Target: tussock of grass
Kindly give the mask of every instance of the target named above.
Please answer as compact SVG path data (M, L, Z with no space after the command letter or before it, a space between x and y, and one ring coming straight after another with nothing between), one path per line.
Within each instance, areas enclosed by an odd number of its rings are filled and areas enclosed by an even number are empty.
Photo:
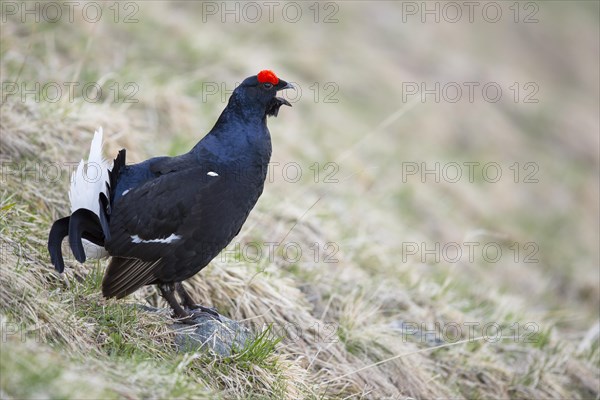
M398 5L383 2L367 9L356 3L343 3L339 24L269 24L259 38L255 24L200 24L195 18L201 3L150 3L141 4L138 24L87 23L79 18L72 24L21 23L12 17L0 27L1 79L23 82L71 81L134 82L139 86L136 103L114 102L106 96L101 102L22 102L15 96L0 104L2 183L0 190L0 397L5 398L361 398L598 398L600 358L597 328L598 285L597 216L597 100L586 78L596 71L585 50L598 42L585 33L597 28L578 7L545 6L547 22L525 39L512 26L494 25L508 35L500 38L490 26L456 24L449 36L446 26L397 24ZM224 105L219 95L202 101L203 82L231 83L266 66L301 84L305 97L270 122L276 163L299 162L305 175L295 184L284 179L279 168L241 233L224 254L186 284L195 299L261 332L254 342L224 358L203 351L179 354L174 346L169 313L148 313L135 304L166 305L151 286L121 301L106 301L99 293L106 260L79 265L70 257L63 277L53 273L45 247L50 222L67 213L68 172L86 152L94 129L104 126L107 157L126 146L129 162L185 151L207 131ZM491 80L529 77L527 68L534 69L546 96L539 105L401 103L403 80ZM513 162L537 161L540 171L538 184L516 184L509 179L490 185L483 181L453 184L400 180L403 162L502 161L505 173ZM462 242L468 240L493 241L510 255L512 242L539 244L539 261L531 263L504 258L498 262L436 262L403 253L402 243ZM314 102L309 85L334 81L340 88L338 103ZM582 30L577 47L550 23L556 18L559 22ZM277 241L272 260L265 253L253 262L247 247ZM477 340L485 323L497 324L504 335L496 341ZM298 260L285 260L284 244L298 244L304 252ZM328 161L337 164L336 183L323 183ZM549 40L566 53L559 58L538 44ZM282 41L276 52L259 45L272 36ZM56 178L43 168L58 162L62 175ZM438 46L453 37L457 47ZM318 182L310 166L320 163ZM472 335L464 327L480 323ZM565 92L579 101L562 101ZM375 22L364 23L366 12ZM508 63L521 58L530 63Z

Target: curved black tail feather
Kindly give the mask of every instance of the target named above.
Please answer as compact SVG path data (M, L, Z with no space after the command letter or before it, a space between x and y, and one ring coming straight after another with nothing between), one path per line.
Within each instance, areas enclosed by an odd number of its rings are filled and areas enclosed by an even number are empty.
M80 262L85 262L86 256L82 240L85 239L99 246L104 247L104 243L110 240L110 230L109 225L118 177L125 165L126 159L126 153L123 148L118 154L113 163L113 167L109 172L109 180L106 184L108 196L101 192L98 199L99 205L99 216L90 210L83 208L78 209L70 216L59 219L54 222L49 233L48 244L48 250L50 254L52 264L60 274L64 271L64 261L62 251L62 241L67 235L69 238L69 244L76 259Z
M61 245L63 240L68 234L70 217L65 217L55 221L52 226L49 234L48 245L48 250L50 254L52 264L53 264L57 272L62 273L64 270L64 263Z
M70 246L74 256L81 263L85 262L86 256L82 241L82 238L86 239L99 246L104 246L104 238L101 224L97 215L88 209L80 208L73 213L70 217L68 232Z

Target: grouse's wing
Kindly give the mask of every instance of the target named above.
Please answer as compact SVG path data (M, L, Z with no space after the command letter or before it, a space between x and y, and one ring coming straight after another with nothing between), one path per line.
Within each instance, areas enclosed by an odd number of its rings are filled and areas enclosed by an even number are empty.
M105 246L113 258L106 272L103 282L103 294L107 297L122 297L147 284L154 282L161 274L161 269L165 268L166 259L172 259L173 254L178 252L187 239L186 235L190 220L196 225L204 224L198 219L199 210L212 205L216 197L226 196L226 193L214 193L214 186L222 178L214 173L207 173L205 168L197 166L178 171L171 171L132 189L119 199L112 212L110 220L110 239ZM217 192L222 192L222 188L217 188Z
M156 280L156 274L161 267L162 263L162 259L151 262L133 258L112 257L102 283L102 292L105 298L109 298L113 297L120 298L127 296L143 286L150 284Z

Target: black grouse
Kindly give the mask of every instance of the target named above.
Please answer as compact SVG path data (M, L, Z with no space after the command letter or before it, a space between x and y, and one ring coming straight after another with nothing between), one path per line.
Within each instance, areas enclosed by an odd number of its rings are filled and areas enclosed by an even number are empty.
M173 309L176 317L183 318L190 316L186 308L215 312L195 304L181 283L201 270L237 235L262 192L271 154L271 141L266 122L267 116L277 116L281 106L291 104L275 93L293 86L277 77L272 71L265 70L244 80L233 92L226 107L210 132L187 153L176 157L156 157L137 164L126 165L125 149L121 150L111 166L102 156L102 130L96 131L87 164L82 160L71 180L70 198L72 214L54 222L49 234L48 248L54 268L62 274L64 267L61 244L66 235L75 258L82 263L89 257L112 256L102 282L102 293L107 298L127 296L144 285L157 284L161 294ZM175 291L180 295L181 303L175 298Z

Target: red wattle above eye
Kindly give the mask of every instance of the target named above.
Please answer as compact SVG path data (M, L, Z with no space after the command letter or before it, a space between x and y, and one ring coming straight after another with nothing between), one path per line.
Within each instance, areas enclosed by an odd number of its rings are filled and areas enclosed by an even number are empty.
M261 83L270 83L276 86L279 82L279 78L275 75L275 73L270 70L261 70L257 75L258 81Z

